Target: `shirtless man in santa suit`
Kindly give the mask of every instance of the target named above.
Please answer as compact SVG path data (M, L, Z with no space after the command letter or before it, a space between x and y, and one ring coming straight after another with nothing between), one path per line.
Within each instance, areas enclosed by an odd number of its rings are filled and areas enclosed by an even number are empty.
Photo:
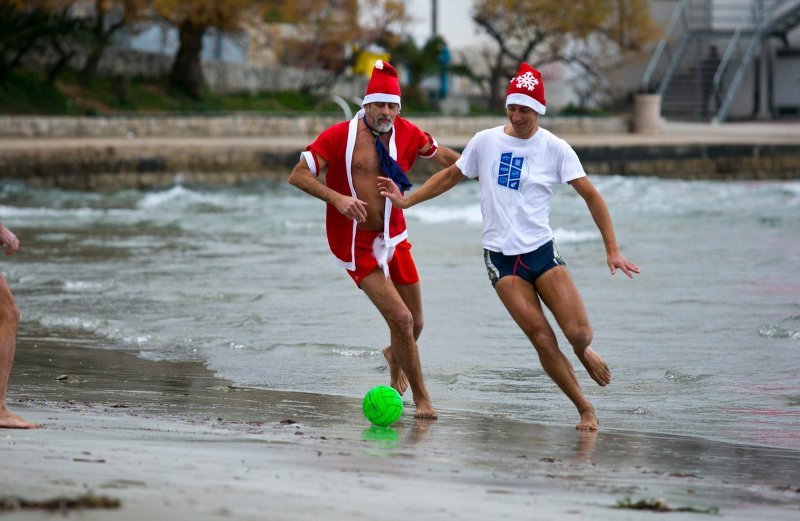
M405 174L419 157L434 159L441 167L449 167L459 158L457 153L445 147L440 147L432 137L399 115L401 104L400 88L397 73L389 63L378 60L373 69L361 110L352 120L339 123L325 130L306 149L289 177L289 183L326 203L326 227L329 245L337 263L342 266L373 303L386 321L390 331L390 345L383 350L390 372L390 385L401 394L410 386L416 408L415 417L432 419L437 417L423 379L418 349L416 342L424 325L418 274L412 257L403 213L378 192L377 181L379 175L391 178L402 192L411 186ZM320 174L326 175L324 184L318 178Z

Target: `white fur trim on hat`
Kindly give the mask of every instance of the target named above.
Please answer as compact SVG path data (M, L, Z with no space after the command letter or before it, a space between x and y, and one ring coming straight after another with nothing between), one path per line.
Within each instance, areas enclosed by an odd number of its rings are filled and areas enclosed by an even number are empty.
M512 93L507 96L505 106L507 107L513 104L529 107L541 115L545 115L546 108L543 104L531 97L520 93Z
M371 103L394 103L400 106L401 100L401 91L397 72L391 64L382 60L376 60L366 90L366 94L362 102L362 106Z
M399 107L401 104L401 97L397 95L394 95L382 93L375 93L373 94L369 94L365 96L362 102L362 106L366 105L366 104L375 102L396 103Z

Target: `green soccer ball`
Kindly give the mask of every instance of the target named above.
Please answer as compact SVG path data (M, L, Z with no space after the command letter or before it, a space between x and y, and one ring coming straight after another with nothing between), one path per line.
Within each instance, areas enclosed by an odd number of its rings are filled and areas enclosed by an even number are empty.
M384 427L393 423L401 416L403 409L403 403L400 394L392 387L381 385L370 389L366 394L363 401L363 411L365 416L372 424Z

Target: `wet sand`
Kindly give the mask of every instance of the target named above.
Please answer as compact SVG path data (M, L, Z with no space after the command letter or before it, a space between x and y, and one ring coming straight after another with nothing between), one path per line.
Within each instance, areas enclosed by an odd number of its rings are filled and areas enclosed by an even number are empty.
M43 332L21 332L10 392L10 407L27 419L43 425L35 431L0 431L0 498L49 499L57 496L78 497L88 492L120 500L119 509L83 510L77 518L113 520L169 519L173 521L205 519L272 520L345 519L588 519L609 520L652 519L653 512L614 508L619 502L662 499L672 509L687 507L695 512L673 512L668 519L702 519L701 511L717 511L725 519L790 520L800 515L800 452L691 438L621 431L605 427L597 434L575 432L571 426L540 425L454 410L441 410L438 422L414 421L408 406L402 418L389 429L371 428L360 414L360 398L234 388L210 374L201 363L150 362L125 353L83 348L80 336L62 337ZM41 510L28 510L7 516L11 519L49 519L52 514Z

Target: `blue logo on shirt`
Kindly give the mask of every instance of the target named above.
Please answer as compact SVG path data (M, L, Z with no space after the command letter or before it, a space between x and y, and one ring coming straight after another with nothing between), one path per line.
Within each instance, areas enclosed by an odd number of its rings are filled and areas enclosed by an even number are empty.
M518 191L520 186L520 182L524 157L514 157L511 152L501 153L500 160L500 164L498 174L498 184L507 188Z

